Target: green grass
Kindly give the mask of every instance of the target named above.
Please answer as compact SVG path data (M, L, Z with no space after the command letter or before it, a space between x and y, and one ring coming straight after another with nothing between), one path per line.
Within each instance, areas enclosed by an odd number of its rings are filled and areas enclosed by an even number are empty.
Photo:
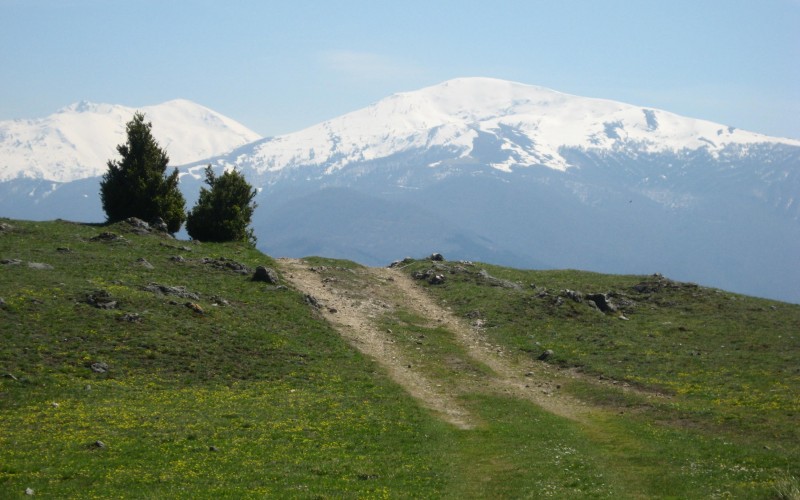
M22 265L6 265L1 268L0 295L6 304L1 311L0 372L10 375L0 380L0 498L21 497L27 487L44 497L285 496L383 496L384 492L410 492L422 496L437 496L444 490L448 471L437 451L441 425L419 408L368 361L346 345L328 325L317 319L298 293L249 281L249 277L201 264L202 257L234 259L251 267L274 264L269 258L243 245L198 245L129 233L124 224L103 228L61 222L31 223L13 221L14 231L0 235L0 259L23 259ZM149 282L180 286L198 294L203 316L184 306L186 299L144 291ZM103 310L86 304L86 294L102 288L119 302L119 309ZM125 237L125 243L91 242L90 238L107 229ZM94 373L88 366L97 361L109 365L107 373ZM27 261L52 264L53 270L30 269ZM120 321L125 313L138 313L142 322ZM143 256L155 267L150 271L135 263ZM214 296L224 298L230 306L213 306ZM92 446L98 439L108 446L102 449ZM169 260L181 254L187 262ZM56 251L58 247L69 247L70 253Z
M378 321L427 376L450 388L479 424L473 430L460 430L435 418L390 381L381 368L348 345L295 290L250 281L249 276L201 260L277 267L273 259L240 244L199 244L131 233L126 223L106 227L69 223L7 221L14 229L0 232L0 259L21 259L21 264L0 264L0 487L0 498L23 498L27 487L43 498L546 498L792 498L800 472L797 428L800 307L679 284L650 293L638 293L631 287L651 277L603 275L573 271L519 271L491 266L444 263L447 280L443 286L420 285L462 317L483 320L488 339L524 360L553 348L552 364L581 370L588 376L564 383L563 389L594 408L579 422L555 416L528 402L490 391L479 382L491 372L466 354L449 331L401 308L390 309ZM357 263L315 257L308 260L342 288L356 290L363 286ZM558 296L567 288L584 292L613 292L628 321ZM599 377L670 395L657 399L592 382ZM158 294L144 289L151 283L184 287L199 299ZM102 290L118 303L118 309L99 309L87 303L87 296ZM122 242L92 241L103 230L123 235ZM479 269L519 287L504 287L477 274ZM405 269L410 273L433 266L422 260ZM91 363L106 363L106 373L93 372ZM29 262L48 263L53 269L31 269ZM200 305L203 315L185 306L186 301ZM144 268L138 260L144 257L154 268ZM138 323L122 319L135 313Z

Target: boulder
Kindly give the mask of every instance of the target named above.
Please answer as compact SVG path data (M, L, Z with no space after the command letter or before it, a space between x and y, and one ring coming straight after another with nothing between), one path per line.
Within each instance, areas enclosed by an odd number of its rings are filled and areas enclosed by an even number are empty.
M278 284L279 280L277 272L271 268L263 266L258 266L252 278L252 281L263 282L274 285Z

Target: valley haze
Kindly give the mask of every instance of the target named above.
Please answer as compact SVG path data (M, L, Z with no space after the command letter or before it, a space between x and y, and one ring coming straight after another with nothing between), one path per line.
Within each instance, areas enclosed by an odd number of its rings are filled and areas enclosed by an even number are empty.
M197 197L206 164L222 169L237 167L259 191L253 224L260 249L271 255L297 257L311 255L350 259L369 265L384 265L395 259L441 252L451 259L477 260L517 267L582 269L609 273L656 274L753 295L800 303L800 204L800 141L768 136L678 114L608 100L579 97L536 86L488 78L459 78L412 92L397 93L366 107L291 134L264 139L231 119L189 101L179 100L140 109L153 124L153 133L182 172L181 186L190 207ZM44 119L0 121L0 216L38 220L60 218L87 221L104 221L99 199L99 179L124 137L124 125L135 109L114 105L78 103Z

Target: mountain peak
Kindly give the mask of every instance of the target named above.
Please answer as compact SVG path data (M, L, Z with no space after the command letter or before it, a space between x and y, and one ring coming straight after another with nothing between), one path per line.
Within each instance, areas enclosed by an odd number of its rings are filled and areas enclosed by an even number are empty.
M153 122L153 135L166 150L173 165L180 165L222 154L242 145L258 140L260 136L243 125L208 108L184 99L175 99L158 105L135 108L119 105L93 103L85 100L71 104L44 118L32 120L13 120L0 122L0 181L18 177L38 178L62 182L99 175L105 171L108 160L116 157L116 146L125 142L125 125L137 110L145 113L147 121Z
M730 146L745 146L760 143L777 143L800 145L800 141L773 138L707 121L684 117L663 110L641 107L609 100L574 96L546 88L493 78L469 77L453 79L415 91L396 93L369 106L297 132L267 140L253 148L253 155L236 161L247 163L261 173L285 168L322 167L329 173L351 164L407 153L440 149L455 152L462 162L480 161L500 170L543 166L564 171L572 166L560 153L565 148L604 151L626 148L649 152L706 150L714 156Z

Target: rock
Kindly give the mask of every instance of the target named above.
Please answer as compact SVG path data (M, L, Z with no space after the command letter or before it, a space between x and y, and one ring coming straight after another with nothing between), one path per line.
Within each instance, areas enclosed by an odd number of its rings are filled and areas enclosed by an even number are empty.
M196 313L201 315L205 314L204 311L200 305L196 303L190 302L186 302L184 305Z
M479 276L491 286L497 286L506 288L519 290L522 288L519 284L497 278L490 275L485 269L481 269L478 273Z
M590 294L586 295L586 299L593 302L602 312L614 312L618 309L615 305L610 302L608 297L606 294L599 293L595 294Z
M252 281L263 282L270 284L277 285L279 282L278 274L272 269L264 266L258 266L252 278Z
M216 295L211 297L211 300L212 304L219 306L225 307L229 307L230 305L229 301L219 296Z
M106 290L97 290L87 294L86 299L86 303L100 309L115 309L118 307L118 303L111 296Z
M410 257L405 257L404 259L397 261L392 262L388 267L391 268L396 268L414 262L414 259Z
M106 448L106 444L102 441L101 440L97 440L91 445L94 447L100 449Z
M126 313L118 317L118 320L121 321L132 323L138 323L142 322L143 319L139 314L135 313Z
M169 257L169 260L174 262L178 262L181 263L186 262L186 259L183 257L179 255L175 255L177 256L173 256Z
M164 220L160 217L158 217L151 221L150 226L153 230L165 233L168 233L168 226Z
M35 493L33 489L31 488L26 488L25 491L25 495L29 496L33 496Z
M56 250L59 253L72 253L72 251L70 248L66 247L57 247Z
M20 265L23 261L19 259L2 259L1 261L0 259L0 264L7 265Z
M419 280L425 279L429 284L436 285L443 284L446 279L444 275L436 272L434 269L429 269L425 271L417 271L412 274L412 278Z
M184 286L169 286L152 282L143 288L145 290L154 293L159 293L165 295L174 295L183 298L195 300L199 300L200 296L196 293L188 291Z
M43 270L52 270L53 266L49 264L36 262L28 262L28 267L32 269Z
M250 268L243 264L223 257L218 259L206 258L201 259L201 263L223 270L231 270L241 274L248 274L252 272Z
M125 241L125 238L112 232L103 232L98 235L89 239L91 241L114 242L118 242Z
M105 373L108 371L109 367L106 363L102 362L95 362L90 365L90 368L93 372L98 373Z
M575 302L580 303L582 302L584 297L582 293L578 291L567 289L564 290L564 295L569 298Z
M554 351L549 349L547 349L536 359L543 361L544 361L548 359L554 355Z
M149 234L151 229L149 224L142 220L138 218L134 217L129 218L124 221L132 226L134 233L142 235Z
M149 263L145 258L142 257L138 258L136 262L137 264L138 265L147 269L154 269L154 266L150 263Z
M305 294L304 297L304 301L309 305L315 308L320 309L321 305L317 299L311 295L309 294Z
M437 285L444 284L446 279L444 275L438 274L434 274L429 277L428 282L429 284L433 285Z
M218 450L219 449L215 446L209 446L209 451L213 452L217 452Z
M7 304L3 298L1 296L0 298L0 309L6 308Z
M13 226L9 224L4 222L0 222L0 232L4 232L9 231L13 229Z
M438 253L432 253L428 258L428 260L434 261L438 261L440 262L445 260L442 254Z

